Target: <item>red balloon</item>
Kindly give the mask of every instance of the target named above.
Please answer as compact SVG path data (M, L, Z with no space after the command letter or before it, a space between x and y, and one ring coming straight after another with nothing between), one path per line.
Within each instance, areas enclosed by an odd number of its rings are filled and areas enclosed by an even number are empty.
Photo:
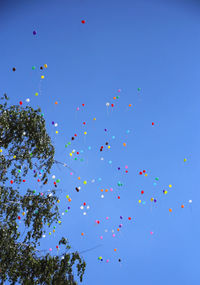
M81 23L84 24L85 24L85 20L82 20Z

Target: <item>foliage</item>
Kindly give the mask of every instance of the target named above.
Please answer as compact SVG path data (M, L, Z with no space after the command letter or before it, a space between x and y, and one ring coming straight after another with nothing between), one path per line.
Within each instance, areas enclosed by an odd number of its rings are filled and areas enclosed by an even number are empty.
M63 237L59 242L59 246L65 246L65 253L61 256L52 256L48 254L40 256L40 252L37 247L44 232L44 224L51 226L54 222L58 222L60 216L58 207L56 203L58 199L54 188L50 193L47 191L42 195L34 193L34 190L28 189L25 194L21 193L20 185L22 181L33 167L43 173L41 180L46 185L51 168L56 161L54 160L55 150L46 131L45 122L40 109L35 110L27 105L25 108L13 105L9 107L7 105L8 98L5 93L2 99L4 103L0 105L0 148L4 150L0 154L0 280L2 283L7 280L13 284L17 282L21 284L67 284L72 285L77 284L74 280L73 266L76 266L76 272L81 282L82 280L86 265L80 256L78 252L68 253L70 247L67 240ZM25 229L25 237L19 229L18 222L21 218L20 214L23 210L24 215L23 218ZM33 176L37 177L37 171ZM7 186L8 182L13 186Z

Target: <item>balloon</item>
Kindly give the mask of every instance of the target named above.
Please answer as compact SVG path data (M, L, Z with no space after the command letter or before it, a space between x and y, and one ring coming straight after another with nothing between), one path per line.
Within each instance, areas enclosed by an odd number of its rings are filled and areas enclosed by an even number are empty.
M33 34L34 35L38 34L37 33L34 29Z
M85 20L82 20L81 23L84 24L85 24Z

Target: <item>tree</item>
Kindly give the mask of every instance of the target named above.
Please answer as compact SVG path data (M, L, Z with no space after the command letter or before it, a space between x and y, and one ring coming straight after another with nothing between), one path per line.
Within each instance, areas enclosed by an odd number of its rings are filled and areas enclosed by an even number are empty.
M46 184L52 167L56 162L54 159L55 150L50 138L46 131L45 122L40 109L35 110L29 106L23 107L21 102L20 106L12 105L8 108L8 101L9 99L6 94L1 98L3 102L0 106L0 280L2 285L6 280L13 284L20 281L20 284L77 284L75 280L75 274L82 280L86 265L84 260L80 256L78 252L69 253L70 247L67 240L63 237L59 242L59 246L65 247L65 253L61 256L51 256L49 253L41 256L37 248L44 233L44 224L51 226L53 222L58 222L60 217L58 207L55 203L59 200L56 194L56 186L51 192L47 191L42 194L35 194L34 190L28 188L25 194L21 193L20 185L33 167L42 173L41 181ZM23 234L20 230L18 223L22 218L20 214L22 212L25 230ZM33 174L37 178L37 171ZM76 266L76 273L72 270Z

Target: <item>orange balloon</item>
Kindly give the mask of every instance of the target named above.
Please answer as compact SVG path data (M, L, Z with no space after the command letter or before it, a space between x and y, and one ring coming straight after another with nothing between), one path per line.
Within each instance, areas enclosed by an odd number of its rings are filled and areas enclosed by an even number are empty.
M71 198L69 198L68 201L71 202Z
M172 212L172 209L170 207L169 212Z
M81 236L85 235L83 234L85 233L81 233Z
M123 146L126 146L126 143L123 143Z
M115 247L114 251L116 252L117 250Z
M129 104L129 107L133 106L131 105L133 104Z
M55 104L57 105L58 103L56 100Z
M103 189L101 189L101 192L103 192Z
M184 205L181 205L181 208L184 208Z

